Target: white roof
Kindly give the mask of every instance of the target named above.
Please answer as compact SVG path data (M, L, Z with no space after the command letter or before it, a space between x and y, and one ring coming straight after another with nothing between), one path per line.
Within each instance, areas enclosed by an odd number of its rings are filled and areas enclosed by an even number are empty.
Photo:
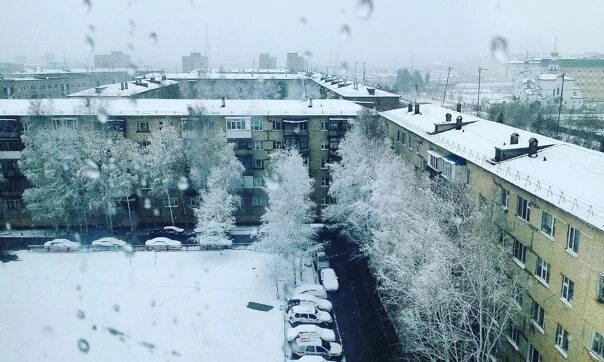
M36 69L26 69L19 72L11 73L12 76L27 75L41 75L64 74L75 74L86 73L109 72L114 72L116 73L127 72L127 68L92 68L88 69L84 68L64 69L51 69L40 68Z
M190 72L168 73L151 73L145 74L145 78L147 79L152 76L158 78L165 74L167 79L178 80L202 80L204 79L209 80L216 79L239 80L300 80L309 78L304 75L305 74L298 73L268 72L261 70L258 72L248 72L244 73L234 72L215 72L205 73L195 70Z
M179 115L184 116L188 115L188 106L203 106L209 115L257 116L262 115L318 116L323 115L332 116L341 115L350 117L355 115L362 107L350 101L331 99L319 99L313 100L313 107L308 107L308 102L299 100L241 99L233 100L227 99L225 107L221 107L220 99L128 99L103 99L101 103L109 116L132 116L157 115L162 116ZM94 110L87 108L83 99L70 98L66 99L47 99L41 100L45 106L52 110L47 115L56 116L73 116L94 114ZM28 115L31 101L26 99L0 99L0 116L21 116Z
M316 83L343 97L364 97L371 98L394 97L399 98L400 95L388 92L364 85L359 83L356 90L353 82L340 79L341 83L331 84L332 79L330 77L325 80L321 80L321 74L316 73L312 78ZM373 95L369 93L369 89L374 89L374 93ZM342 83L347 85L339 87ZM330 81L325 81L329 78Z
M159 84L146 80L141 80L140 82L136 83L132 81L127 82L128 84L128 89L123 89L122 83L117 83L104 85L69 94L68 97L126 97L147 92L148 91L155 90L162 87L179 84L177 81L169 80L158 80Z
M463 121L477 121L463 126L462 130L451 130L432 135L427 132L434 132L434 123L444 123L446 113L451 113L453 122L460 113L433 104L422 104L420 108L421 114L416 115L405 108L382 112L382 116L410 130L437 145L475 164L538 197L564 210L599 229L604 231L604 193L600 190L604 182L604 153L591 150L572 144L465 114L461 114ZM488 162L495 157L495 147L508 148L511 133L519 133L519 145L527 147L529 139L533 137L539 141L539 145L552 145L538 152L538 157L532 158L525 155L496 163Z
M181 246L181 242L176 240L171 239L164 237L155 237L157 238L150 239L145 242L145 245L150 245L165 244L173 246Z

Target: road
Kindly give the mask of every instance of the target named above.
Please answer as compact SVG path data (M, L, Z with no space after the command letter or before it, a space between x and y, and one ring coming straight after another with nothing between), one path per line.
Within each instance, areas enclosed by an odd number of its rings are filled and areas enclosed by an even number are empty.
M347 362L381 362L401 360L397 339L377 296L374 279L369 272L365 259L359 256L353 245L343 237L330 234L322 235L323 240L332 240L327 250L331 266L339 277L339 291L330 297L333 303L344 352Z

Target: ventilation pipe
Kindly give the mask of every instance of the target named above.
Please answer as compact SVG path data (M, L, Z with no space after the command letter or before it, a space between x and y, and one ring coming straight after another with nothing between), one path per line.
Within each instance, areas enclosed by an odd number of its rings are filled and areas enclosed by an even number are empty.
M120 90L124 90L124 83L122 82L120 82Z
M128 87L128 82L126 82L128 81L124 82L124 86L127 91Z
M419 103L415 103L415 107L414 114L420 114L420 107Z
M528 152L528 156L531 157L537 157L538 145L538 141L537 139L533 137L534 138L530 138L529 143Z
M517 133L512 133L510 137L510 144L518 144L519 140L519 134Z
M462 107L461 103L457 103L456 107L456 111L461 113L461 107Z
M456 119L456 123L455 128L457 130L461 130L462 128L462 122L463 120L462 116L458 116Z
M451 122L452 120L452 115L450 113L446 113L445 116L445 121L447 122Z
M408 103L407 109L408 107L408 112L412 112L413 110L413 105L410 103Z
M221 100L221 106L223 109L226 105L226 101L225 97L222 97Z
M313 106L313 102L312 98L309 97L308 100L308 108L312 108Z

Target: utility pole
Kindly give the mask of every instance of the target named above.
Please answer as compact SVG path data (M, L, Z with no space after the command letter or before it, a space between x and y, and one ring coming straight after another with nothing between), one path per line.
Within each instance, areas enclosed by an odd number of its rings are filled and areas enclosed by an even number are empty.
M448 84L450 73L453 68L454 67L449 66L448 68L448 72L446 80L446 83L443 95L443 98L441 106L442 107L444 106L445 98L446 98L446 94L448 86Z
M565 73L562 73L562 81L560 97L558 111L558 116L556 132L556 137L558 140L559 136L559 130L561 113L561 109L563 101L564 82L565 80Z
M477 117L480 117L480 96L481 78L481 73L483 70L487 70L487 69L479 67L478 70L478 97L477 102L478 100L477 107Z

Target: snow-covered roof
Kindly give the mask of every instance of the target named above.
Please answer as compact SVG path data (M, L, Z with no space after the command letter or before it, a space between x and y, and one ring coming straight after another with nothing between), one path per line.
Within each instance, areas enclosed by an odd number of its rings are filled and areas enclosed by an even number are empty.
M600 191L604 182L604 153L591 150L541 135L454 111L431 104L422 104L420 108L421 114L416 115L405 108L382 112L381 115L456 155L460 156L486 170L594 226L604 231L604 193ZM512 148L509 144L511 133L519 133L519 147L528 147L529 138L537 138L539 146L552 145L540 150L535 158L525 155L498 162L491 161L495 155L495 147L504 148ZM461 131L454 129L435 134L429 134L435 131L434 123L445 123L445 113L451 113L453 122L460 114L463 118L463 122L475 122L463 126Z
M221 107L221 99L106 99L98 102L106 111L108 116L135 116L156 115L161 116L188 115L188 106L203 106L209 115L256 116L262 115L293 116L339 116L355 116L362 107L350 101L335 99L314 99L312 107L308 107L308 102L299 100L243 99L225 100L225 107ZM66 99L40 99L46 108L51 109L46 114L53 116L74 116L95 114L94 102L90 102L92 108L87 108L85 100L76 98ZM24 99L0 99L0 115L15 116L22 116L30 114L30 100Z
M400 95L388 92L372 87L358 83L357 83L353 82L337 78L338 83L332 84L336 79L328 78L321 81L321 74L313 74L312 79L321 86L328 89L342 97L357 97L378 98L391 97L400 98ZM373 94L369 93L373 91Z
M156 245L160 245L164 244L172 246L181 246L181 242L177 240L170 239L165 237L155 237L157 238L150 239L145 242L145 245L151 246Z
M548 73L543 73L545 74L541 74L538 76L538 80L545 81L552 81L557 80L557 79L562 77L562 74ZM575 79L567 75L566 74L564 78L566 82L567 81L572 81Z
M201 80L205 79L210 80L214 79L237 80L298 80L307 79L306 75L299 73L285 73L281 72L271 73L262 71L254 73L254 72L247 73L215 72L205 73L195 70L189 72L171 73L151 73L145 74L145 78L147 79L151 77L161 78L161 76L165 74L167 79L178 80Z
M117 83L104 85L69 94L68 97L127 97L132 96L172 85L179 84L177 81L171 80L158 80L154 82L147 80L142 80L137 82L133 81L129 81L127 90L123 85L123 83Z
M121 73L129 71L125 68L85 68L63 69L49 69L39 68L37 69L26 69L19 72L11 73L12 76L29 75L40 75L63 74L73 74L86 73L109 72Z

